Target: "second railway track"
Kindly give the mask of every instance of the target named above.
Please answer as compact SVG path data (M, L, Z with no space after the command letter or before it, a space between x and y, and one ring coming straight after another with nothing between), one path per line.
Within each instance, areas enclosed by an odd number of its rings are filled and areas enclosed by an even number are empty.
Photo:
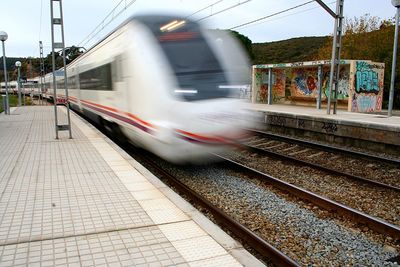
M249 149L257 150L272 157L289 160L301 164L327 171L331 173L342 175L352 179L359 180L365 183L369 183L375 186L387 187L400 192L400 159L388 158L383 156L364 153L343 148L336 147L294 138L258 131L250 131L251 137L242 145Z

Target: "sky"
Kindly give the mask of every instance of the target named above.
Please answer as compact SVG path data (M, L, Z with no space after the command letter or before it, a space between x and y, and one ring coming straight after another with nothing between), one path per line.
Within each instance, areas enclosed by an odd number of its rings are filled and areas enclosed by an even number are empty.
M96 42L100 40L122 22L132 15L163 12L188 16L200 10L203 10L189 17L194 20L205 19L201 20L208 28L229 29L237 26L281 11L304 3L310 0L177 0L62 0L64 23L65 40L66 46L77 45L89 48ZM51 50L50 0L1 0L0 31L6 31L9 37L5 43L7 57L39 57L39 39L43 42L45 57ZM250 38L255 43L276 41L305 36L322 36L332 34L334 26L334 19L315 2L313 2L293 10L243 27L233 29ZM396 11L389 0L344 0L344 15L348 18L359 17L367 13L384 19L393 18ZM106 17L117 6L114 14L122 12L92 39L86 43L87 37ZM336 8L336 0L323 0L332 10ZM110 22L112 15L104 21ZM125 10L125 3L130 4ZM227 8L225 12L217 13ZM58 11L58 5L54 5ZM228 8L237 5L229 10Z

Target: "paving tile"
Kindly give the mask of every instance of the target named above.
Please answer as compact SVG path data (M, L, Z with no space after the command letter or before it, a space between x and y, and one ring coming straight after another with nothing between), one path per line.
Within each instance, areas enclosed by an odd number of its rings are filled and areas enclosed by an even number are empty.
M219 263L231 264L224 250L210 238L193 222L138 171L129 162L126 153L112 147L111 142L106 140L72 113L72 126L73 140L69 139L66 131L59 132L59 140L55 140L53 113L53 107L45 107L33 106L16 109L19 115L13 116L0 115L0 146L2 150L0 157L0 238L0 266L134 266L163 266L167 265L188 266L187 264L210 265L205 256L217 257ZM59 108L59 121L66 121L65 113ZM192 254L190 250L204 249L204 254ZM192 242L199 243L197 248Z

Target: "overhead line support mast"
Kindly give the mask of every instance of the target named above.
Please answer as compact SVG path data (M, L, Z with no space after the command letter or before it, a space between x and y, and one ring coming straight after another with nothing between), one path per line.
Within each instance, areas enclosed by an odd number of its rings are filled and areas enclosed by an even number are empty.
M329 87L327 109L327 114L330 114L331 106L331 101L334 105L333 115L337 113L337 95L339 78L340 70L340 58L342 38L343 26L343 12L344 0L336 0L336 13L332 10L321 0L314 0L319 4L335 19L335 22L333 36L332 56L329 82ZM333 100L331 100L332 96L332 90L333 92Z

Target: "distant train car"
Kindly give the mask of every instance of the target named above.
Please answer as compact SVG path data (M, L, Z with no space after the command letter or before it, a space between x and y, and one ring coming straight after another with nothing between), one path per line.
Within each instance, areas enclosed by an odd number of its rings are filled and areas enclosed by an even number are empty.
M12 94L16 92L18 87L17 86L17 82L15 81L10 81L7 83L8 93ZM0 85L1 86L0 93L5 94L6 90L5 82L1 82Z
M240 46L229 33L223 31L207 30L198 23L177 17L169 16L137 16L129 19L96 45L67 66L67 77L70 106L75 110L83 113L108 129L117 132L121 130L129 140L169 161L178 163L197 162L209 158L209 152L220 152L230 148L243 134L241 129L246 122L240 100L235 97L238 85L249 84L250 70L247 58ZM56 76L57 97L64 97L64 78ZM53 98L52 74L48 74L45 78L48 98Z

